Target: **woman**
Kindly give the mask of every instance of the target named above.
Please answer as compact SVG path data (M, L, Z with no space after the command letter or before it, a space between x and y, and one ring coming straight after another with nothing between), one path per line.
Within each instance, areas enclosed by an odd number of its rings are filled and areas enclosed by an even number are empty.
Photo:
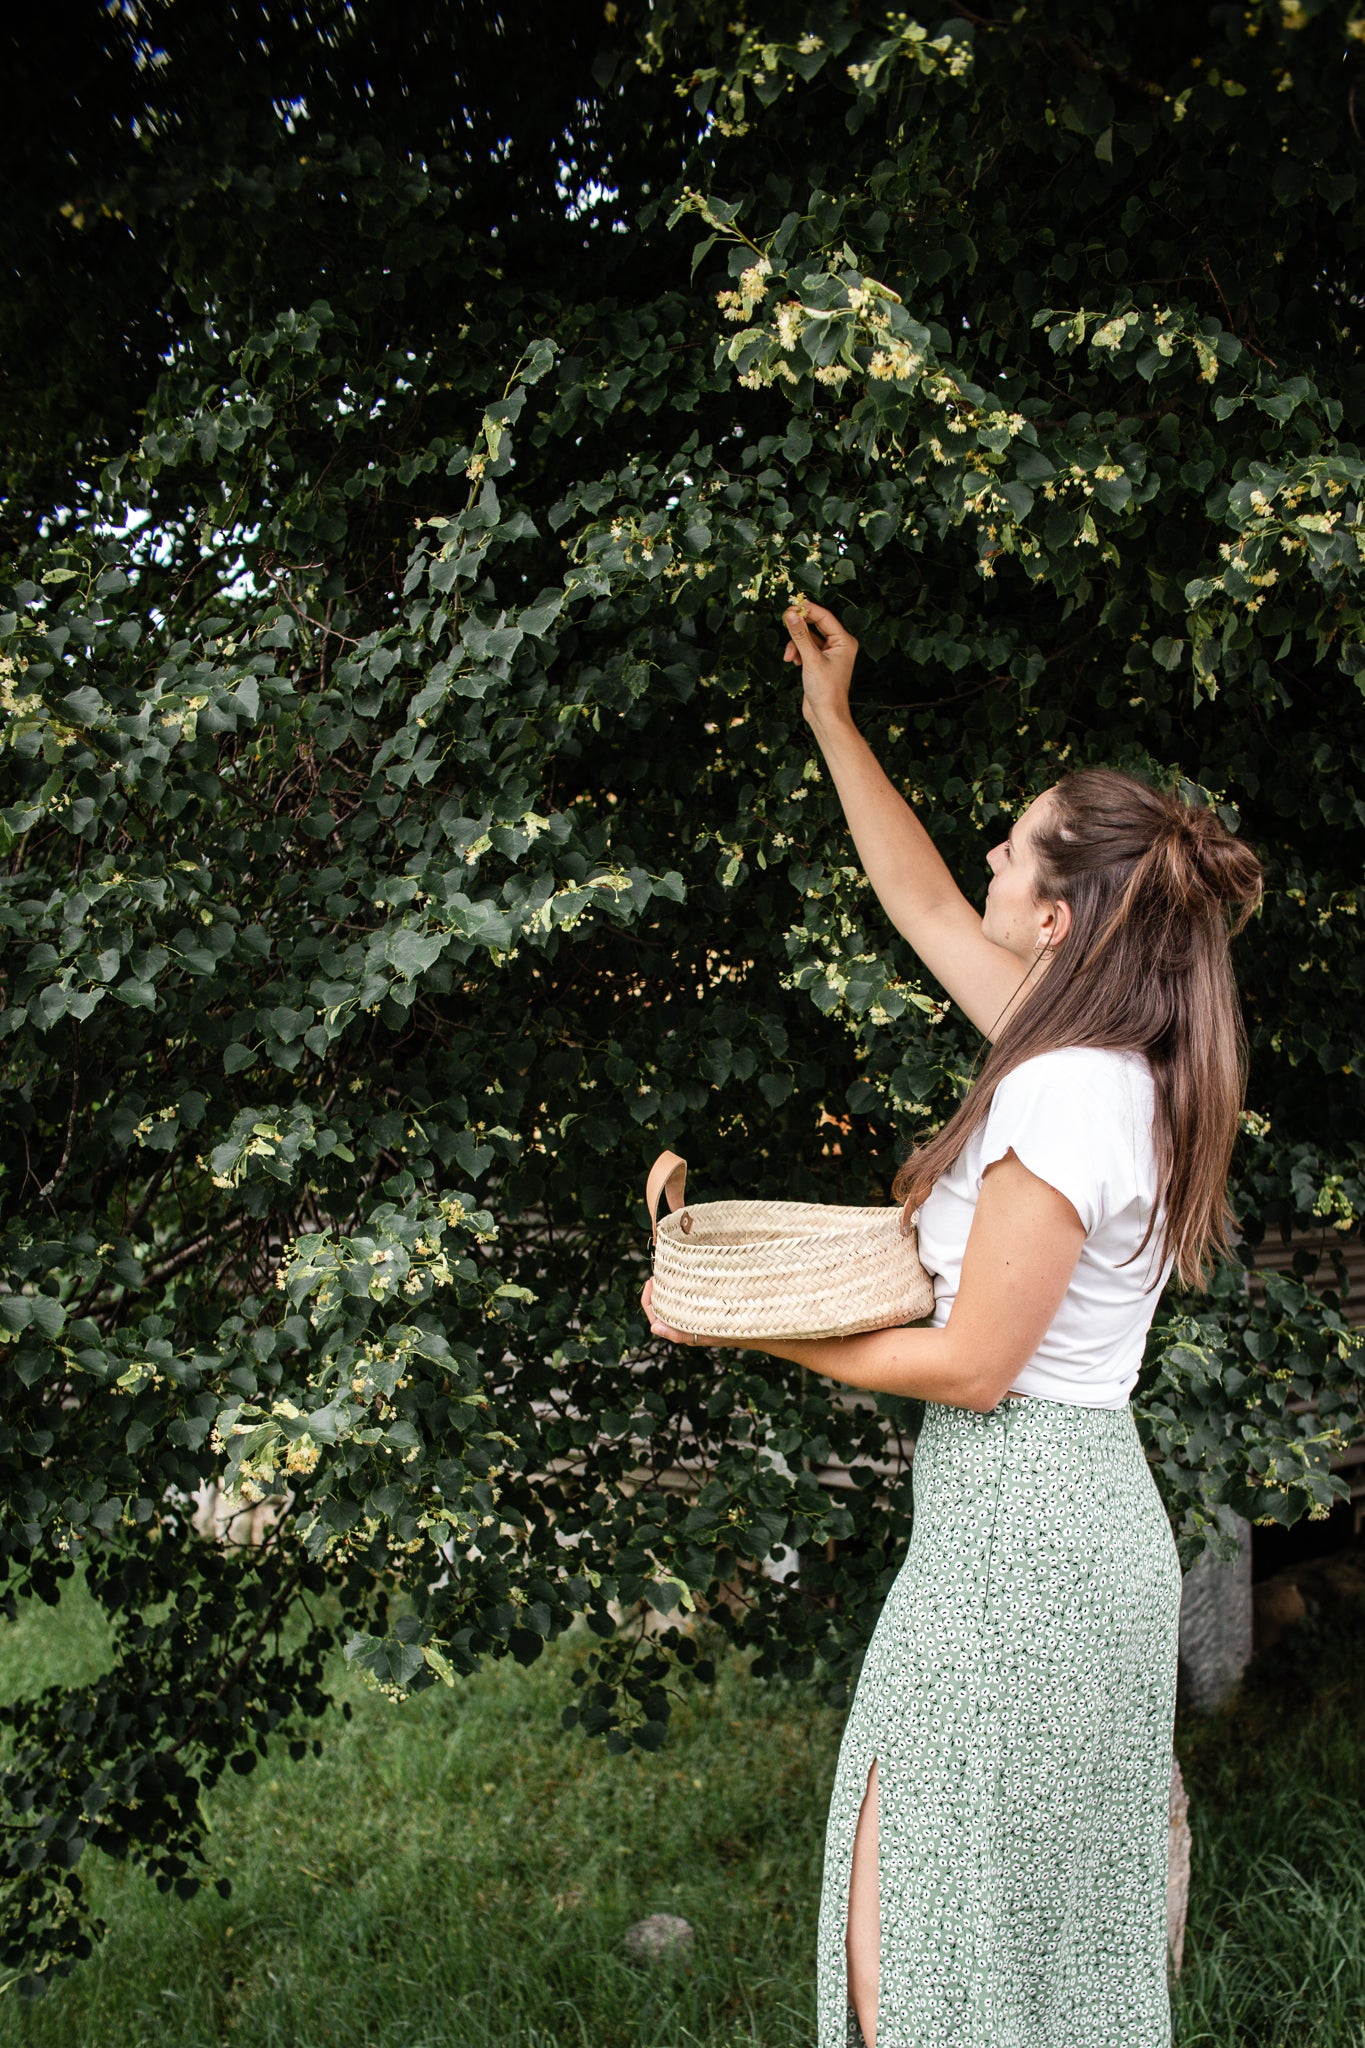
M1191 1286L1226 1242L1226 1181L1243 1086L1241 1025L1227 942L1260 900L1259 862L1214 816L1111 770L1075 773L1034 801L988 856L992 879L979 917L855 728L848 706L856 644L829 611L788 612L785 660L801 662L805 712L835 783L862 863L889 917L993 1047L957 1114L901 1170L894 1192L919 1208L919 1254L937 1282L933 1325L833 1340L752 1345L851 1386L928 1400L914 1463L915 1520L910 1547L869 1646L841 1749L829 1820L819 1946L820 2048L1160 2048L1171 2039L1165 1953L1166 1835L1180 1584L1174 1544L1127 1407L1160 1291L1173 1268Z

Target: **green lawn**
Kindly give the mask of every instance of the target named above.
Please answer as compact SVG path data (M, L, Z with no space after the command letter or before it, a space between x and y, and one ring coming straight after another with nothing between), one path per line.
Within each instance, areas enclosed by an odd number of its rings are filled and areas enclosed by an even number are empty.
M0 2048L492 2048L792 2048L812 2041L814 1923L824 1806L839 1718L803 1692L760 1687L731 1659L714 1693L681 1707L664 1753L617 1759L557 1725L572 1647L562 1647L529 1673L507 1666L394 1707L347 1683L356 1717L329 1722L324 1757L228 1780L213 1797L213 1862L234 1880L233 1898L169 1902L137 1874L91 1862L90 1874L111 1934L92 1962L34 2007L0 1998ZM1357 1618L1300 1638L1258 1675L1235 1715L1181 1731L1194 1814L1196 1890L1177 2038L1187 2048L1361 2048L1365 2041L1365 1634ZM59 1612L28 1615L4 1640L0 1684L29 1686L89 1666L102 1651L97 1621L77 1589ZM619 1940L632 1919L660 1910L683 1914L699 1931L690 1971L641 1971L623 1959Z
M1191 1799L1194 1850L1190 1947L1178 2010L1177 2048L1361 2048L1365 2041L1365 1605L1340 1609L1330 1621L1300 1625L1273 1655L1253 1665L1238 1705L1224 1715L1181 1724L1178 1742Z

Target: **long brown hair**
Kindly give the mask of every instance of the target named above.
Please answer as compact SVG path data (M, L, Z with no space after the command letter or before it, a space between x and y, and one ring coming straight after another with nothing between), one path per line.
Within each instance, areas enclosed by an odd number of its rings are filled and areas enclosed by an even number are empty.
M949 1123L906 1161L893 1184L896 1199L917 1206L985 1120L996 1086L1022 1062L1046 1051L1075 1046L1131 1051L1147 1056L1155 1079L1155 1144L1163 1222L1162 1249L1187 1287L1203 1284L1207 1256L1228 1251L1227 1180L1245 1085L1245 1038L1228 946L1261 901L1262 869L1254 852L1226 829L1215 813L1116 770L1088 769L1069 775L1053 788L1043 824L1033 832L1039 899L1065 900L1072 919L1040 982L1011 1013L974 1083Z

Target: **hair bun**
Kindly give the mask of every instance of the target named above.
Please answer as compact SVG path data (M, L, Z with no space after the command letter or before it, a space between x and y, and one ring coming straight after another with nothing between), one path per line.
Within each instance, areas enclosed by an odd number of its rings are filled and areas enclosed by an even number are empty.
M1202 894L1231 916L1231 929L1238 932L1260 904L1263 885L1261 862L1252 850L1228 829L1213 807L1172 799L1169 817L1170 831L1166 846L1167 862L1179 892L1193 908L1193 899Z

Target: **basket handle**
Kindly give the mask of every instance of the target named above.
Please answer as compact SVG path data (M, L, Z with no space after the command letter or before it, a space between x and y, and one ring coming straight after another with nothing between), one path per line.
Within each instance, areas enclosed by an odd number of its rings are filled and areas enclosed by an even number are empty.
M650 1223L652 1240L656 1237L658 1209L661 1196L666 1193L670 1211L676 1211L684 1206L687 1165L685 1159L675 1153L666 1150L659 1155L651 1168L648 1176L645 1197Z

